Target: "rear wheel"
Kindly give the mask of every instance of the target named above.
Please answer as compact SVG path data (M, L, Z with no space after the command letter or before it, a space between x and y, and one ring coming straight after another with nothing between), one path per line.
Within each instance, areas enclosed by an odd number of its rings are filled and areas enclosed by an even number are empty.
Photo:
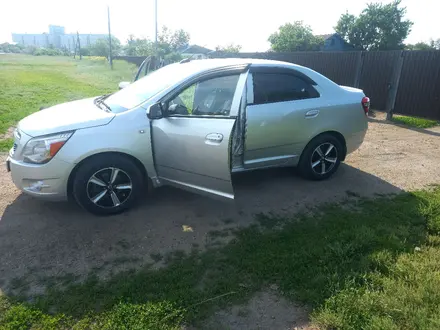
M341 142L334 136L330 134L323 134L312 140L306 147L300 159L299 168L301 175L309 179L316 180L321 180L329 178L334 173L335 173L339 166L343 155L343 148Z
M116 155L103 155L94 157L82 164L76 173L73 184L73 194L78 204L88 211L98 215L107 215L119 213L131 207L137 201L143 190L143 177L141 172L137 166L129 159L125 157Z

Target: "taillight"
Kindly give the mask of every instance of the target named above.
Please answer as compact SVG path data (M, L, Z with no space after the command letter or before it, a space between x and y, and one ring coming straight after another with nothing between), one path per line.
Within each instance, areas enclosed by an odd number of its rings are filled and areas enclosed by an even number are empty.
M368 113L370 109L370 101L369 97L365 97L367 96L363 97L361 103L365 113L365 115L368 115Z

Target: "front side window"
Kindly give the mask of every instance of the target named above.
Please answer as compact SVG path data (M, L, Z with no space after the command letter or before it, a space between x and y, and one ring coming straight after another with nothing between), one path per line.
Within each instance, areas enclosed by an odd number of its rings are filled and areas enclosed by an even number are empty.
M138 80L117 92L111 95L105 99L105 103L108 105L112 112L117 113L123 112L136 106L146 101L158 93L169 87L182 81L193 74L194 74L194 66L184 65L176 63L178 64L171 64L157 70Z
M293 74L283 73L253 73L254 95L254 104L260 104L300 100L319 97L319 94L312 85L301 78Z
M231 75L200 81L188 87L170 100L167 105L167 111L168 115L201 116L211 115L215 116L219 115L228 116L230 112L234 95L239 77L239 75Z

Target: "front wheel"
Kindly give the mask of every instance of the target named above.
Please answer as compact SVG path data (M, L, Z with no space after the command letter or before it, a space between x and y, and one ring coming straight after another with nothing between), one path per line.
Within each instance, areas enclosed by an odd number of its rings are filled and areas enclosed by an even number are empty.
M341 143L335 136L328 134L324 134L317 137L310 142L306 147L300 159L299 168L301 175L309 179L316 180L321 180L329 178L334 173L335 173L339 166L343 155L343 148Z
M73 184L73 194L78 204L91 213L99 215L107 215L119 213L131 207L137 201L143 190L142 183L144 182L142 174L138 167L129 159L125 157L116 155L104 155L93 157L82 164L76 173Z

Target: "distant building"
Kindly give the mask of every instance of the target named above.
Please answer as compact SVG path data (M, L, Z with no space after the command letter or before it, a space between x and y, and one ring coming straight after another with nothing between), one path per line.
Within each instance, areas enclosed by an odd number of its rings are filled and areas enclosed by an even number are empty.
M65 28L61 26L49 25L49 33L35 34L20 34L12 33L12 38L13 42L27 46L32 46L48 48L49 47L53 47L59 49L63 48L74 51L77 38L77 34L65 34ZM104 34L79 34L79 36L81 47L85 47L89 46L93 44L99 39L108 38L108 35Z
M322 51L351 51L355 50L353 46L346 42L339 34L335 33L331 34L317 35L317 37L322 37L320 38L324 39L324 44L321 48Z
M177 51L184 57L189 57L193 59L202 59L207 58L208 53L212 52L213 51L209 49L201 46L195 45L187 45L182 47Z

